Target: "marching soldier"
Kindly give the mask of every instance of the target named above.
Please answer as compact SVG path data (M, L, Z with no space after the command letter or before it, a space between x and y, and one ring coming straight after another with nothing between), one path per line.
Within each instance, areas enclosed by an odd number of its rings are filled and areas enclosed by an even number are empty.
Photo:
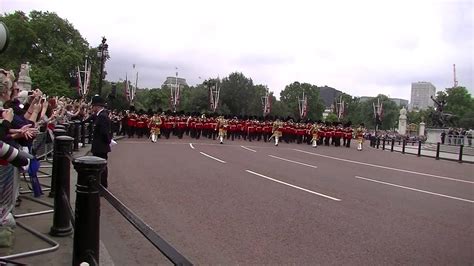
M353 136L353 130L351 126L351 122L349 122L346 124L346 128L344 130L344 146L348 148L350 147L350 143Z
M162 122L162 120L159 114L157 113L155 113L152 118L151 117L148 127L149 125L150 131L150 137L152 142L156 143L158 138L160 135L161 134L160 129Z
M221 144L223 144L223 141L224 139L227 135L228 121L222 116L220 116L217 120L217 127L219 130L218 135L220 143Z
M320 128L318 124L316 123L314 123L311 128L310 131L310 133L312 137L311 141L313 149L314 147L316 149L319 136L318 136Z
M360 151L361 151L363 147L364 135L365 131L364 122L363 124L362 122L356 130L356 137L358 142L358 146L357 150Z
M282 136L282 131L283 123L278 119L276 119L273 124L272 129L272 135L270 138L270 139L273 138L275 139L275 146L278 146L280 136L281 138Z
M341 138L342 138L344 134L342 128L342 126L339 122L336 127L335 132L333 137L334 141L334 145L337 147L339 147L341 144Z

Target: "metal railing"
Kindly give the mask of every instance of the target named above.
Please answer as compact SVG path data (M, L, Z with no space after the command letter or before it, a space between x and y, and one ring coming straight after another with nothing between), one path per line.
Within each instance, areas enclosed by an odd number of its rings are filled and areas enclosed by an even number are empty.
M99 257L100 200L99 193L147 239L166 257L175 265L193 265L190 261L169 244L109 191L100 185L100 176L107 163L104 159L92 156L73 158L72 153L76 139L81 138L76 131L69 131L65 129L55 130L52 178L52 193L54 197L54 209L53 224L49 233L54 236L67 236L74 233L73 256L73 265L80 265L83 261L93 265L98 265ZM77 172L75 211L74 213L70 203L70 172L71 162ZM66 136L67 132L73 133L74 137Z
M396 140L394 139L377 138L370 141L370 146L377 149L387 150L399 152L403 154L413 154L419 157L431 157L437 159L456 161L459 162L474 163L474 148L472 147L462 145L454 146L439 143L430 143L419 141Z

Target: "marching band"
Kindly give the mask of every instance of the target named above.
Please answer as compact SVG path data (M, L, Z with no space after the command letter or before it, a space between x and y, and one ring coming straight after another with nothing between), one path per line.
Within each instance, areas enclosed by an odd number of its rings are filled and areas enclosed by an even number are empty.
M211 117L192 115L174 115L162 113L149 114L138 113L132 110L122 115L113 113L111 118L115 123L116 133L122 132L126 132L129 138L141 138L145 136L149 138L153 143L157 142L162 136L167 139L171 136L175 136L181 138L186 135L196 139L203 137L217 140L222 144L226 140L230 140L241 139L249 141L259 141L263 140L265 142L273 140L274 145L278 146L281 141L288 143L292 142L301 143L306 143L316 148L320 145L333 145L337 147L341 146L350 148L351 140L356 138L357 144L357 149L362 151L364 136L366 130L363 124L353 129L350 122L343 125L341 122L333 123L324 123L320 121L315 123L305 122L294 122L290 119L286 121L278 119L273 120L243 119L220 116L216 117ZM118 129L121 127L128 127L125 129Z

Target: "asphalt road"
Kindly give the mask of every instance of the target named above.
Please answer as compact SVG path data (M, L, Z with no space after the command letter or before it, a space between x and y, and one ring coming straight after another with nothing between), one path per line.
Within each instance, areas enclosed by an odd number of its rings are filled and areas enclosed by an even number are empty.
M308 145L283 143L276 147L269 143L257 142L229 141L221 145L212 140L172 139L151 143L145 140L125 139L115 146L109 157L109 189L113 193L174 247L195 264L348 264L352 265L411 264L466 265L474 263L474 165L443 161L366 148L360 153L354 148L319 147L315 149ZM102 199L101 238L116 265L132 265L169 264L164 256Z

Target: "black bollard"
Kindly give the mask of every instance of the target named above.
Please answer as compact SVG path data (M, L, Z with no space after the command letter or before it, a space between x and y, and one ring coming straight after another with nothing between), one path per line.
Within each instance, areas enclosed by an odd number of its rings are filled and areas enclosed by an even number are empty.
M66 135L70 136L69 135L70 128L70 124L66 122L61 124L63 127L64 125L64 130L66 131Z
M100 174L103 170L106 164L106 160L98 157L90 156L85 156L73 160L73 164L78 174L76 189L75 222L75 228L73 250L73 265L79 265L83 262L93 263L92 259L99 263L100 218L100 200L99 196Z
M65 126L60 124L57 125L56 124L54 129L60 129L65 130Z
M464 145L461 144L460 147L459 153L459 157L458 162L460 162L461 164L463 155L463 149Z
M73 150L75 151L79 151L79 143L80 139L79 133L80 135L80 129L81 125L80 121L76 121L78 120L74 121L74 133Z
M68 122L69 126L67 132L68 130L68 136L73 137L74 137L74 132L75 124L71 121L72 122Z
M418 143L418 154L417 154L419 158L421 155L421 151L422 143L420 140Z
M57 175L56 172L57 166L54 162L54 155L56 152L56 144L54 144L53 149L53 163L52 168L51 183L51 187L48 197L53 198L55 197L55 190L56 192L55 186L56 188L55 180ZM66 135L66 131L63 129L56 129L52 131L54 132L53 133L55 137L64 136Z
M382 150L385 150L386 139L384 137L383 139L382 146Z
M377 138L376 141L376 148L379 149L380 142L380 138Z
M53 132L55 137L61 136L65 136L67 135L67 131L63 129L54 129Z
M55 138L53 160L53 164L56 170L53 174L55 174L55 185L56 191L54 195L54 208L53 225L50 230L50 235L55 236L67 236L73 234L73 229L70 222L69 203L64 200L61 194L65 192L68 202L70 198L70 160L68 156L71 154L73 138L66 136L60 136Z
M85 141L86 135L85 136L86 132L86 127L85 123L82 123L81 121L81 139L82 147L85 147L85 143L86 145Z
M438 160L439 160L440 156L439 158L440 152L440 142L437 142L436 156L435 159Z
M394 150L394 147L395 139L392 139L391 146L391 152L395 151Z
M406 141L404 138L402 145L402 154L406 153L405 152Z

